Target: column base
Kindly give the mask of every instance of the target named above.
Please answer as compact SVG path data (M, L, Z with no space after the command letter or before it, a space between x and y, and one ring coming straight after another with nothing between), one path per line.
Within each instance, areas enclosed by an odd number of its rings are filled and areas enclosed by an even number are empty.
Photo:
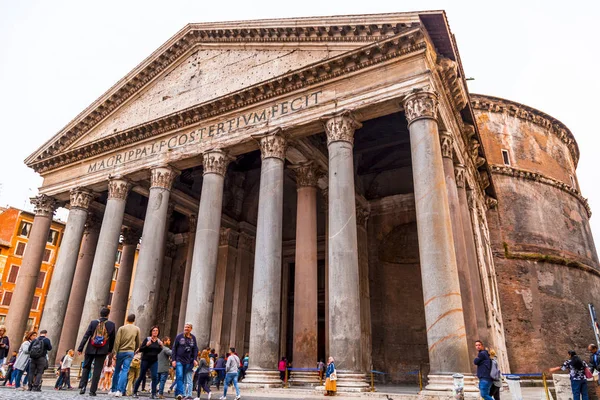
M336 388L338 392L370 392L370 386L367 380L366 374L362 373L353 373L349 372L343 373L338 371L337 374L338 378ZM326 386L321 386L316 389L324 391Z
M313 387L317 386L322 385L322 383L319 378L319 374L318 371L292 371L289 378L289 384L293 386L304 386Z
M428 377L428 385L419 393L426 396L437 396L450 395L452 392L454 387L453 380L453 376L450 374L430 374ZM479 397L478 381L477 377L471 374L464 374L464 393L466 397Z
M239 383L240 387L245 387L252 388L250 387L275 388L279 388L283 386L279 371L273 370L252 370L248 369L246 373L245 377L242 382Z

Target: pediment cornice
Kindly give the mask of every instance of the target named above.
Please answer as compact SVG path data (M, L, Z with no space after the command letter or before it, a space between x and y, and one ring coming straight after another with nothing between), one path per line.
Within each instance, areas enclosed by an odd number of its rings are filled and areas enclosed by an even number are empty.
M384 40L420 26L419 13L398 13L396 14L364 15L341 17L309 18L213 23L190 24L185 27L74 119L64 128L38 150L26 159L25 163L39 172L38 164L61 153L141 90L150 82L165 71L185 54L195 47L203 44L248 43L348 43L367 44Z
M374 41L356 49L317 63L312 64L294 71L212 100L136 126L72 149L65 151L67 147L112 112L111 106L116 107L139 90L159 72L143 75L148 81L143 81L136 76L132 81L138 82L133 86L124 86L121 97L110 97L79 123L64 131L55 144L27 159L26 163L37 172L42 173L75 162L173 130L182 128L196 124L203 120L298 90L414 52L425 50L427 44L421 27L413 27L397 25L389 36L379 36L376 40L372 37L366 42ZM163 69L188 50L180 44L178 54L165 59ZM346 32L346 36L355 41L356 35Z

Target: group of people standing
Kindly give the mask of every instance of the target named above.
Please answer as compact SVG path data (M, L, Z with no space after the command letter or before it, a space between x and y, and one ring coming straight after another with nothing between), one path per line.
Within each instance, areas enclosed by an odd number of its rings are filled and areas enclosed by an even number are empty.
M137 399L140 386L149 371L151 378L151 399L164 398L165 385L171 368L175 370L175 395L177 399L192 399L193 381L193 372L197 367L198 399L203 389L211 399L210 380L210 366L209 349L205 349L198 360L199 347L196 338L192 333L193 325L186 322L183 332L176 336L172 344L169 337L160 337L160 327L152 326L147 336L142 341L140 330L135 324L135 314L130 314L127 318L126 323L115 332L115 324L108 320L109 308L102 308L99 319L91 321L80 343L78 350L79 354L85 353L82 369L82 375L79 387L81 395L86 393L88 382L91 376L89 395L96 396L101 375L106 367L105 360L108 355L114 354L114 370L111 363L112 382L108 395L114 397L126 396L128 392L128 380L131 385L129 373L135 359L141 353L139 372L132 386L132 397ZM232 383L236 390L236 400L241 398L238 382L238 371L243 365L233 347L225 363L225 384L222 399L226 398L228 385Z

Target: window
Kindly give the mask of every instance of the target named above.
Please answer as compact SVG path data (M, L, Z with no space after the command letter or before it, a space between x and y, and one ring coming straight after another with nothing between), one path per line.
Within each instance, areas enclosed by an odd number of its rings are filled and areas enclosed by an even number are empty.
M12 265L8 275L7 282L12 283L16 283L17 278L20 267L16 265Z
M115 267L113 271L113 273L112 280L116 281L118 276L118 268Z
M49 249L45 249L44 252L42 261L47 263L50 262L51 254L52 256L52 251Z
M509 154L508 150L502 149L502 154L504 165L510 166L511 165L510 163Z
M40 271L38 277L36 288L43 288L45 280L46 274L46 272Z
M120 250L118 250L116 256L116 258L115 263L120 264L122 253L122 251Z
M58 231L54 230L51 229L48 234L47 243L52 244L50 245L55 245L57 244L58 236Z
M34 296L32 303L31 310L38 310L40 298L39 296Z
M19 236L28 237L30 233L32 225L31 223L24 221L22 221L19 227L19 233L18 231Z
M3 296L1 305L6 306L10 306L11 301L12 297L12 292L6 291Z
M17 245L15 251L15 255L19 256L23 256L25 250L26 244L23 242L17 242Z

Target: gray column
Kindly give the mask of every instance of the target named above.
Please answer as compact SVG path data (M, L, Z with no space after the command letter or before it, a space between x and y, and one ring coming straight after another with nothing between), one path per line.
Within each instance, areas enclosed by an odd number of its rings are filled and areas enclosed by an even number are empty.
M287 147L287 141L280 129L272 133L253 136L259 143L262 160L259 195L259 199L252 299L251 323L249 340L250 366L245 382L263 386L274 386L281 385L277 369L279 350L280 332L282 251L283 201L284 183L284 164Z
M354 131L362 126L349 112L343 112L332 116L325 120L325 130L328 139L329 169L328 201L329 205L328 247L329 287L329 354L336 359L336 369L341 373L338 384L342 389L346 386L366 389L362 367L361 324L358 253L353 154Z
M445 179L447 190L450 215L451 219L452 233L456 258L461 294L461 298L465 322L466 334L468 338L479 338L476 319L477 318L473 299L471 291L472 284L469 272L470 266L468 260L464 237L464 232L461 212L458 195L453 158L453 138L450 133L442 130L439 134ZM468 348L472 359L477 356L474 346L469 346ZM475 370L474 364L470 363L471 371Z
M360 303L361 315L361 338L362 360L362 367L364 371L369 371L373 369L372 362L372 333L370 296L369 261L368 235L367 224L370 212L369 207L369 203L365 200L362 204L357 200L356 208L357 210L357 230L358 252L359 276Z
M231 329L230 338L231 344L235 346L240 355L244 350L246 337L245 336L248 299L248 292L251 278L250 271L254 257L253 251L254 249L254 238L246 232L242 231L238 239L238 254L236 262L236 267L233 296L233 302L231 318Z
M169 166L161 166L151 169L151 185L149 195L135 277L127 312L136 314L136 323L144 335L155 322L157 314L157 306L159 299L158 291L160 283L160 274L163 261L170 192L173 181L178 172Z
M127 228L122 230L123 241L121 257L118 272L117 280L113 294L111 306L111 319L115 324L117 329L124 325L126 316L127 307L131 285L131 281L134 264L135 256L140 237L140 232L135 229Z
M92 266L98 241L101 221L93 214L88 213L83 239L76 266L65 317L59 344L56 354L65 354L67 350L75 348L76 344L78 331L84 306L86 294L88 288Z
M98 242L90 276L88 289L78 331L77 339L81 340L91 320L98 318L101 308L107 305L119 242L127 197L131 185L129 181L121 177L116 177L109 180L108 187L108 198L101 226Z
M459 280L453 241L451 221L436 117L438 104L437 94L419 91L411 94L403 101L410 134L417 225L427 333L430 367L430 376L428 389L434 389L432 375L446 375L459 372L466 373L470 371Z
M189 218L189 229L186 240L187 240L185 269L182 290L182 294L178 321L177 332L182 332L184 327L186 315L186 311L188 300L189 289L193 258L197 221L196 215L191 215Z
M13 350L17 348L23 339L30 311L41 266L43 255L46 245L49 231L57 204L54 199L43 194L29 200L34 206L35 215L32 228L31 228L25 252L22 261L5 324L8 328L8 334Z
M65 228L47 297L42 318L39 327L48 331L47 336L53 344L53 349L48 355L50 365L54 365L65 316L74 276L79 252L88 213L88 208L93 196L90 190L83 188L77 188L70 191L70 209L67 223Z
M317 182L319 178L319 172L314 163L310 162L306 164L297 165L292 167L296 173L297 193L296 238L295 271L293 342L294 368L313 368L318 355L318 318L317 314L318 309L317 232ZM308 378L315 374L301 374L302 379Z
M211 330L217 262L221 226L224 179L231 157L224 151L218 149L205 152L203 156L203 164L204 172L194 247L193 257L186 312L186 322L192 323L199 346L205 346L209 343Z
M478 338L488 344L490 337L487 319L487 315L478 260L472 221L466 190L465 166L458 164L455 167L455 174L461 215L462 219L463 235L465 243L471 283L471 293L475 309L478 334Z

